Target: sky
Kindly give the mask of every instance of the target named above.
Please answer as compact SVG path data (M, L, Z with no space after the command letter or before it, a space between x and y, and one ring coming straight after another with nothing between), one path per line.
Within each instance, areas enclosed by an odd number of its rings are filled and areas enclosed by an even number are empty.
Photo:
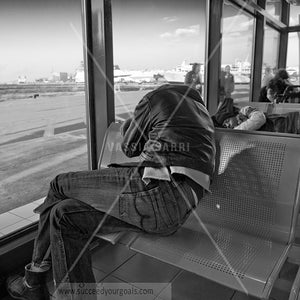
M83 59L81 8L80 0L1 0L0 5L0 35L1 39L0 56L0 82L11 82L24 75L31 81L43 77L50 77L52 72L64 72L73 73ZM112 0L114 63L124 70L165 70L173 68L181 64L184 60L188 63L199 62L204 62L205 53L206 11L206 0ZM252 46L253 19L229 5L224 7L222 64L229 64L234 63L236 59L251 61ZM298 64L299 37L295 34L291 36L289 46L288 65ZM266 32L265 62L271 64L275 60L274 51L274 35L270 32ZM291 13L291 20L296 23L300 9Z
M42 77L49 77L52 72L73 72L83 59L81 15L81 7L80 0L12 0L6 1L2 0L0 3L0 36L1 40L0 55L0 82L7 82L17 80L18 76L26 75L29 80L33 80Z
M205 53L205 41L206 21L205 17L206 5L206 0L187 0L183 1L171 0L150 0L146 1L136 0L112 0L113 24L114 63L119 65L121 69L169 69L181 64L184 59L187 63L196 62L203 62Z

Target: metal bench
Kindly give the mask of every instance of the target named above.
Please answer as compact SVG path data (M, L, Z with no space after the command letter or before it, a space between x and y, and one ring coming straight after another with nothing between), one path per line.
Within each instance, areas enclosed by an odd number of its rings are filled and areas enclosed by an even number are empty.
M271 290L278 275L292 248L299 209L300 189L299 185L300 155L300 141L297 136L266 133L239 131L227 129L216 131L216 139L218 155L217 167L211 189L211 194L207 194L200 202L197 208L187 221L174 235L167 237L161 237L144 234L140 234L128 240L131 249L199 275L234 289L259 298L268 299ZM122 152L120 147L121 137L119 133L119 124L111 124L105 139L100 164L104 168L108 163L115 162L129 161ZM300 270L293 285L290 299L297 299L299 292Z
M261 111L269 115L270 114L282 114L290 112L300 112L300 104L298 103L280 103L276 104L264 102L254 102L244 101L240 101L234 103L235 106L240 107L248 106L249 105L256 108Z

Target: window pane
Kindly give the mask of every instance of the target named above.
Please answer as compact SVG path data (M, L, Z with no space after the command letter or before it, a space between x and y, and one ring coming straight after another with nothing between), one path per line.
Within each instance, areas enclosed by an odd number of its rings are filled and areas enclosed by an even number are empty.
M282 1L283 0L267 0L266 3L266 9L269 14L272 15L275 19L279 20L281 19Z
M279 43L280 33L268 26L265 26L264 45L263 59L263 63L262 86L266 86L271 77L275 74L277 67L278 55L279 47Z
M291 82L296 85L300 85L299 76L299 57L300 51L299 53L300 47L299 49L300 41L300 33L289 33L288 47L287 60L287 72L289 73Z
M223 12L223 17L222 32L223 36L222 41L221 76L220 83L221 83L220 90L220 100L224 99L224 97L231 97L237 100L249 100L251 73L251 65L253 41L253 28L254 20L253 18L229 3L224 3ZM226 74L225 69L231 70Z
M141 98L148 92L168 82L184 83L185 75L192 67L191 63L201 63L200 74L203 85L206 20L205 16L206 6L206 0L190 0L185 1L175 0L168 0L164 1L154 0L145 1L131 0L112 0L113 30L114 59L115 69L114 75L115 91L116 118L122 120L127 118Z
M29 221L37 219L32 212L33 202L46 196L50 181L59 173L74 170L88 169L87 148L85 98L83 70L83 51L82 42L81 7L80 0L57 0L47 1L33 0L29 1L16 0L12 1L0 1L0 34L1 38L0 57L0 170L1 196L0 214L4 213L23 205L30 203L31 207L16 210L5 215L22 217L22 224L27 225ZM7 222L0 222L0 236L18 228L15 224L16 218L12 222L8 217Z
M289 26L295 26L300 24L300 6L298 6L290 5L290 17Z

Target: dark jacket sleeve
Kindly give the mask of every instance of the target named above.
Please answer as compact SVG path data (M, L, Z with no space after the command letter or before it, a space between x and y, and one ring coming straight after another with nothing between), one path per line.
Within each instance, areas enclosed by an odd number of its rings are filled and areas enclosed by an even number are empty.
M131 122L123 137L123 139L121 147L126 156L131 157L140 155L146 142L148 139L148 134L150 126L150 104L147 97L144 97L138 104L135 109L133 117Z

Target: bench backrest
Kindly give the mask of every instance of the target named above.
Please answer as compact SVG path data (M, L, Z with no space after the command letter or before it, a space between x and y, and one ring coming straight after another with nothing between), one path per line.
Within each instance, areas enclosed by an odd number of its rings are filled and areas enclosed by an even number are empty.
M298 103L281 103L275 104L264 102L253 102L243 101L241 102L235 102L234 105L238 107L250 106L254 107L263 112L269 114L282 114L290 112L300 112L300 104Z
M117 163L130 162L137 162L139 161L137 157L132 158L128 158L122 151L121 146L122 138L120 133L120 129L121 123L111 123L111 124L107 130L104 139L100 156L98 163L98 169L103 168L107 168L109 164Z
M300 139L295 135L239 131L227 129L216 129L217 164L210 195L205 196L199 203L201 220L206 224L230 229L257 236L267 240L288 243L293 239L299 203ZM139 161L137 158L131 159L126 157L122 152L120 147L122 138L119 132L120 124L111 124L106 135L102 155L100 159L102 168L111 163Z
M290 135L281 135L269 133L251 132L223 129L225 130L216 130L216 138L218 154L217 171L214 176L211 188L212 194L205 197L201 202L200 217L203 222L217 226L223 227L260 237L266 240L288 243L293 239L299 204L299 182L300 160L300 138Z

